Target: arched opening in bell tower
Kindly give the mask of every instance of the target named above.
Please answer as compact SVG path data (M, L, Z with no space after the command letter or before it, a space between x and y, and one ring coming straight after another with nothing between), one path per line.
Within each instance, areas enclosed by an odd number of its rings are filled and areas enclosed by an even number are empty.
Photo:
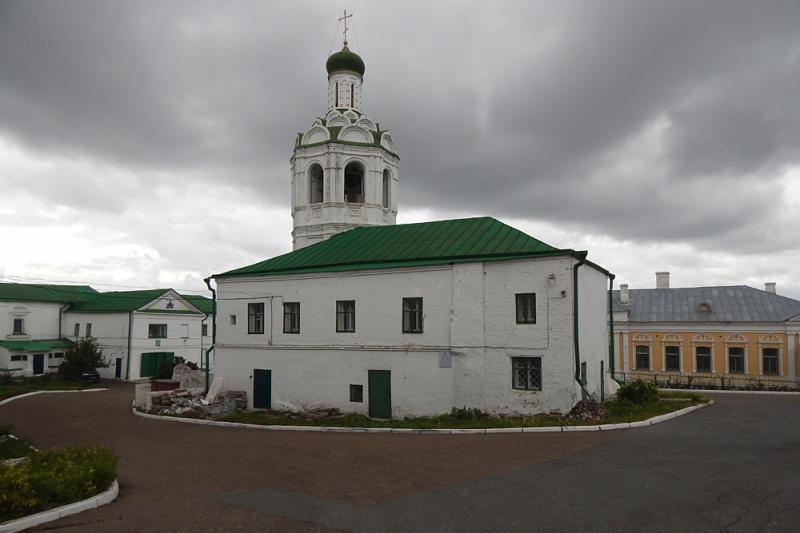
M310 192L309 203L314 204L323 202L324 194L324 176L322 167L318 164L314 163L309 170L309 190Z
M391 175L389 169L384 169L383 173L382 182L382 206L388 209L390 204L390 189Z
M364 167L360 164L355 162L351 162L346 165L344 173L344 200L348 203L364 203Z

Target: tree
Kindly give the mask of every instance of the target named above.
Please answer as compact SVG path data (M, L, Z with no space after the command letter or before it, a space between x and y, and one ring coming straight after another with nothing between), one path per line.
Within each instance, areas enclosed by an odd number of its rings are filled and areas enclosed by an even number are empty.
M62 375L73 374L78 374L84 371L94 370L98 368L104 368L110 365L105 359L101 350L93 338L85 338L78 341L66 351L64 360L61 365L60 372Z

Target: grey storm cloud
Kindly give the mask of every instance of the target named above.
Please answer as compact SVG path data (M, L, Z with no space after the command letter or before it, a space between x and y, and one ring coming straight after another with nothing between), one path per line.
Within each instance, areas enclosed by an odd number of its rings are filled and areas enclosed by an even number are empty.
M744 252L757 247L747 239L773 227L774 185L784 170L800 163L800 105L800 5L796 1L713 1L501 2L496 4L407 2L358 4L353 42L366 61L365 96L367 113L393 132L401 152L401 205L550 221L619 238L701 242L709 246L731 246ZM339 7L327 2L140 2L0 0L0 132L37 151L91 158L127 168L137 185L156 185L165 171L181 171L209 184L218 181L248 187L279 208L288 205L288 161L294 136L325 111L325 63ZM661 122L657 151L632 171L620 172L648 129ZM115 194L115 187L97 187L93 195L73 201L98 203ZM797 244L795 236L776 234L772 248Z

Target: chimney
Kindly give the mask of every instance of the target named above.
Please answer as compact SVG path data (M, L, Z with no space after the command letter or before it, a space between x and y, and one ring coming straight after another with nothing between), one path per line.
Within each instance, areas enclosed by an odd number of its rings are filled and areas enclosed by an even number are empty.
M629 288L628 284L621 284L620 289L619 302L626 305L629 304Z
M662 271L663 272L656 272L656 289L663 289L670 288L669 278L671 273Z
M776 294L776 282L766 282L765 285L765 291L769 293Z

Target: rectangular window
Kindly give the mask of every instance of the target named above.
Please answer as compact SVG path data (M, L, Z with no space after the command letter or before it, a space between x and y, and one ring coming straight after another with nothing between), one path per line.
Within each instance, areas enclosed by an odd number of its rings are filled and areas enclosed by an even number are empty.
M363 402L363 385L350 384L350 402Z
M403 333L423 333L423 298L403 298Z
M650 347L647 345L636 345L635 350L635 370L650 370Z
M778 348L762 348L762 364L763 374L768 375L779 375Z
M56 353L52 356L54 356L54 358L62 358L64 357L64 353Z
M86 337L91 337L92 335L92 325L91 323L87 323L86 326Z
M740 374L744 373L744 347L728 347L728 369L729 373L736 373Z
M512 385L513 389L522 390L542 390L541 357L512 357Z
M536 324L536 311L535 306L536 302L535 293L521 293L515 295L516 299L516 323L521 324Z
M27 355L11 355L10 360L13 361L27 361Z
M163 338L167 338L167 324L148 324L148 338L156 338L158 339Z
M23 335L24 333L24 319L20 318L14 318L13 323L13 334L16 335Z
M679 346L665 346L665 371L680 371L680 350Z
M202 324L201 327L201 335L203 336L207 336L208 334L208 325L206 324Z
M336 332L355 332L355 300L348 300L346 301L336 301Z
M695 348L696 360L696 372L711 372L711 348L707 346L699 346Z
M76 338L80 336L80 325L79 323L75 323L74 328L74 337L76 337Z
M264 316L265 304L263 303L248 303L248 334L264 334Z
M285 333L300 334L300 302L284 302L284 323L283 332Z

